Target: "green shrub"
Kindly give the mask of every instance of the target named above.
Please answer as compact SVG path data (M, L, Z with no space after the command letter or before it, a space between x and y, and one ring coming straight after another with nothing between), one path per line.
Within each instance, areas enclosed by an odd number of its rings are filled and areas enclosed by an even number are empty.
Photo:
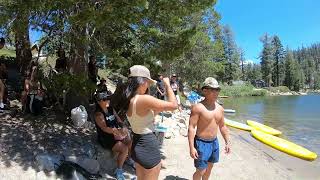
M72 94L72 96L77 97L87 97L87 99L89 99L94 91L96 87L96 84L87 79L87 75L86 73L79 75L72 75L68 73L63 73L57 74L50 70L50 67L44 66L40 66L40 68L38 72L40 80L43 84L46 89L46 93L50 100L49 101L53 100L54 101L58 100L58 99L63 97L63 93L64 91L69 94ZM57 101L61 108L62 107L59 101Z
M290 92L290 89L286 86L279 86L277 87L270 87L269 90L270 92L275 93L283 93Z
M249 84L246 84L244 85L225 86L221 86L221 90L220 95L223 96L241 97L242 96L265 96L267 93L267 91L262 89L256 90L253 85Z
M43 81L48 91L52 93L57 97L62 97L62 94L63 90L74 93L75 95L84 96L90 95L94 90L96 86L96 85L89 80L85 74L79 75L72 75L64 73L60 74L58 74L53 76L49 79Z
M255 89L252 91L252 95L250 96L266 96L268 92L267 90L263 89Z
M0 56L9 57L16 57L16 55L15 50L4 48L2 49L0 49Z

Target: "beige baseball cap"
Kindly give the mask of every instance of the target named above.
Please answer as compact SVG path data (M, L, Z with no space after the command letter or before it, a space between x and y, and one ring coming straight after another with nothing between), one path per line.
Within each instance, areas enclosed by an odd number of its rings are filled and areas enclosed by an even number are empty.
M144 66L140 65L135 65L131 67L130 68L130 72L129 77L143 77L149 79L152 83L156 83L158 81L156 81L151 78L149 69Z
M216 79L212 77L208 77L208 79L207 77L203 83L202 89L203 88L207 87L210 88L217 89L221 89Z

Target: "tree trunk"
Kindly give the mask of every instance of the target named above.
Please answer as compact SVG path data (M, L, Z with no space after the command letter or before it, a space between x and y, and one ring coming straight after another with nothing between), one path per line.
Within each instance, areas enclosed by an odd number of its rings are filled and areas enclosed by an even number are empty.
M73 74L77 75L82 74L87 72L87 61L85 57L85 48L84 48L80 45L76 45L78 44L74 45L74 50L73 48L72 53L70 61L70 72Z
M32 55L31 51L29 35L29 25L28 14L18 13L16 20L14 22L14 27L13 25L15 37L16 56L16 60L20 68L20 72L24 73L32 59Z
M87 37L86 30L86 28L74 28L76 29L74 33L71 51L70 67L70 72L73 74L77 75L85 73L87 73L88 57L88 49L87 45L86 40L80 38L83 37Z
M276 85L278 88L279 84L279 59L277 56L276 63Z

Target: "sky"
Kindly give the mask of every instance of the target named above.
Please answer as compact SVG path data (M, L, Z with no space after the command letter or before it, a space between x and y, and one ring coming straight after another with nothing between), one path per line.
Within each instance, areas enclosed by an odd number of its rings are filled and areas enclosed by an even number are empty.
M37 41L41 39L42 33L39 31L31 30L31 27L29 30L30 38L30 40L32 44L37 43L39 43Z
M215 8L220 14L222 18L220 22L224 25L229 25L233 31L237 45L244 50L246 60L251 60L256 63L260 62L259 58L258 58L262 49L262 44L259 40L262 35L266 33L270 35L278 35L285 49L287 46L291 49L296 49L302 46L308 46L313 43L320 42L320 0L218 0L217 4Z

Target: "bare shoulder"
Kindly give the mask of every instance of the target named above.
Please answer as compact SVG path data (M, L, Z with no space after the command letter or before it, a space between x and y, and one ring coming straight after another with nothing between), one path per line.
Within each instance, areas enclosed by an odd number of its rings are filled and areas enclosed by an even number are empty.
M139 97L139 101L153 101L156 99L152 96L147 94L143 95L138 95Z
M224 112L224 109L220 104L216 103L216 107L219 112Z
M203 112L204 106L202 103L197 103L199 104L195 104L191 106L191 112L194 113L200 113L202 110Z
M216 113L217 111L216 116L218 120L219 118L219 121L224 119L224 108L220 105L217 103L216 104L216 109L217 109Z
M144 94L146 95L136 95L135 98L138 98L136 102L138 103L136 104L140 104L138 105L145 107L143 106L149 107L151 105L155 104L157 101L158 100L154 97L150 95Z
M100 112L95 112L95 116L98 117L103 117L103 114Z

